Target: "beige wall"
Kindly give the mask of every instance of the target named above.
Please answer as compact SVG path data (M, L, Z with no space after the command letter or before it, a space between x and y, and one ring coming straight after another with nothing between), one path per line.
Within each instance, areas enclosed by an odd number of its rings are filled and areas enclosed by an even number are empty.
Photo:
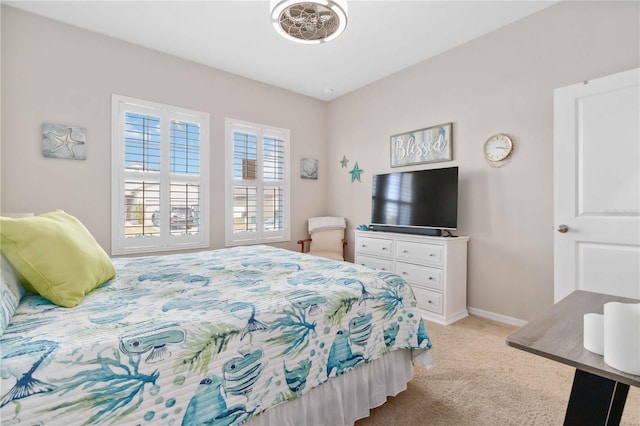
M526 321L553 304L553 89L640 66L639 2L602 2L564 2L331 102L328 109L327 132L330 183L329 202L331 214L347 216L351 229L369 221L372 174L389 172L389 135L453 121L454 162L401 168L392 171L459 165L461 184L459 194L459 235L470 235L469 254L468 304L473 308ZM511 135L516 149L509 164L502 168L490 168L483 158L482 145L490 135L502 132ZM349 168L357 161L363 170L362 183L350 183L350 177L338 162L344 154L350 159Z
M222 221L224 217L224 118L228 117L291 129L292 183L292 242L280 246L296 250L295 240L306 237L306 217L326 213L327 164L325 143L326 106L324 102L153 51L3 6L2 11L2 86L1 201L3 212L30 212L41 213L60 208L78 217L91 231L106 250L110 251L111 195L110 145L111 141L111 97L112 93L208 112L211 116L212 135L211 144L211 200L211 247L218 248L224 245ZM87 127L87 161L48 159L42 156L41 123L57 123ZM319 158L319 181L299 179L300 158Z

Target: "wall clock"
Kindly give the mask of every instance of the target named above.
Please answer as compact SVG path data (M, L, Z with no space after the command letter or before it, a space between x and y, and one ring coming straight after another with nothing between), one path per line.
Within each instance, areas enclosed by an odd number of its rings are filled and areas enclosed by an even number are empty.
M486 159L490 164L503 162L513 153L513 143L510 137L505 134L497 134L490 137L484 144L484 154Z

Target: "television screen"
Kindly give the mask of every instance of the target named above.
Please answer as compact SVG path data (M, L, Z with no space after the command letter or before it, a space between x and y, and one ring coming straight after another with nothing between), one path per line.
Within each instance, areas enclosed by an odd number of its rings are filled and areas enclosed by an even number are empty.
M424 228L454 230L457 226L458 174L458 167L446 168L373 175L372 205L371 224L394 228Z

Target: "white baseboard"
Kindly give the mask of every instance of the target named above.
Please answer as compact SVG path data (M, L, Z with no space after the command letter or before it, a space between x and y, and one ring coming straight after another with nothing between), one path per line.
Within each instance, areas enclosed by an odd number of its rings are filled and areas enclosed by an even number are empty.
M527 321L495 313L471 307L468 307L468 310L471 315L473 315L484 318L502 323L520 327L527 323Z

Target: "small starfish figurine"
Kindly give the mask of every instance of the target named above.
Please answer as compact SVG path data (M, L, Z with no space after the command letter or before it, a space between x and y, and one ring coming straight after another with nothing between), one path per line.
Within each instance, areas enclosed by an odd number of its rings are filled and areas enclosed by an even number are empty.
M71 136L72 128L68 127L63 135L61 136L51 131L46 132L47 137L50 141L54 142L54 146L48 150L52 153L66 148L70 152L73 157L77 157L73 149L73 145L82 145L86 142L74 140Z
M347 156L343 155L343 159L339 162L342 164L342 168L346 168L349 161L346 157Z
M358 163L356 162L353 169L349 172L351 175L351 181L352 183L357 179L361 183L360 174L364 172L362 169L360 169L359 170Z

